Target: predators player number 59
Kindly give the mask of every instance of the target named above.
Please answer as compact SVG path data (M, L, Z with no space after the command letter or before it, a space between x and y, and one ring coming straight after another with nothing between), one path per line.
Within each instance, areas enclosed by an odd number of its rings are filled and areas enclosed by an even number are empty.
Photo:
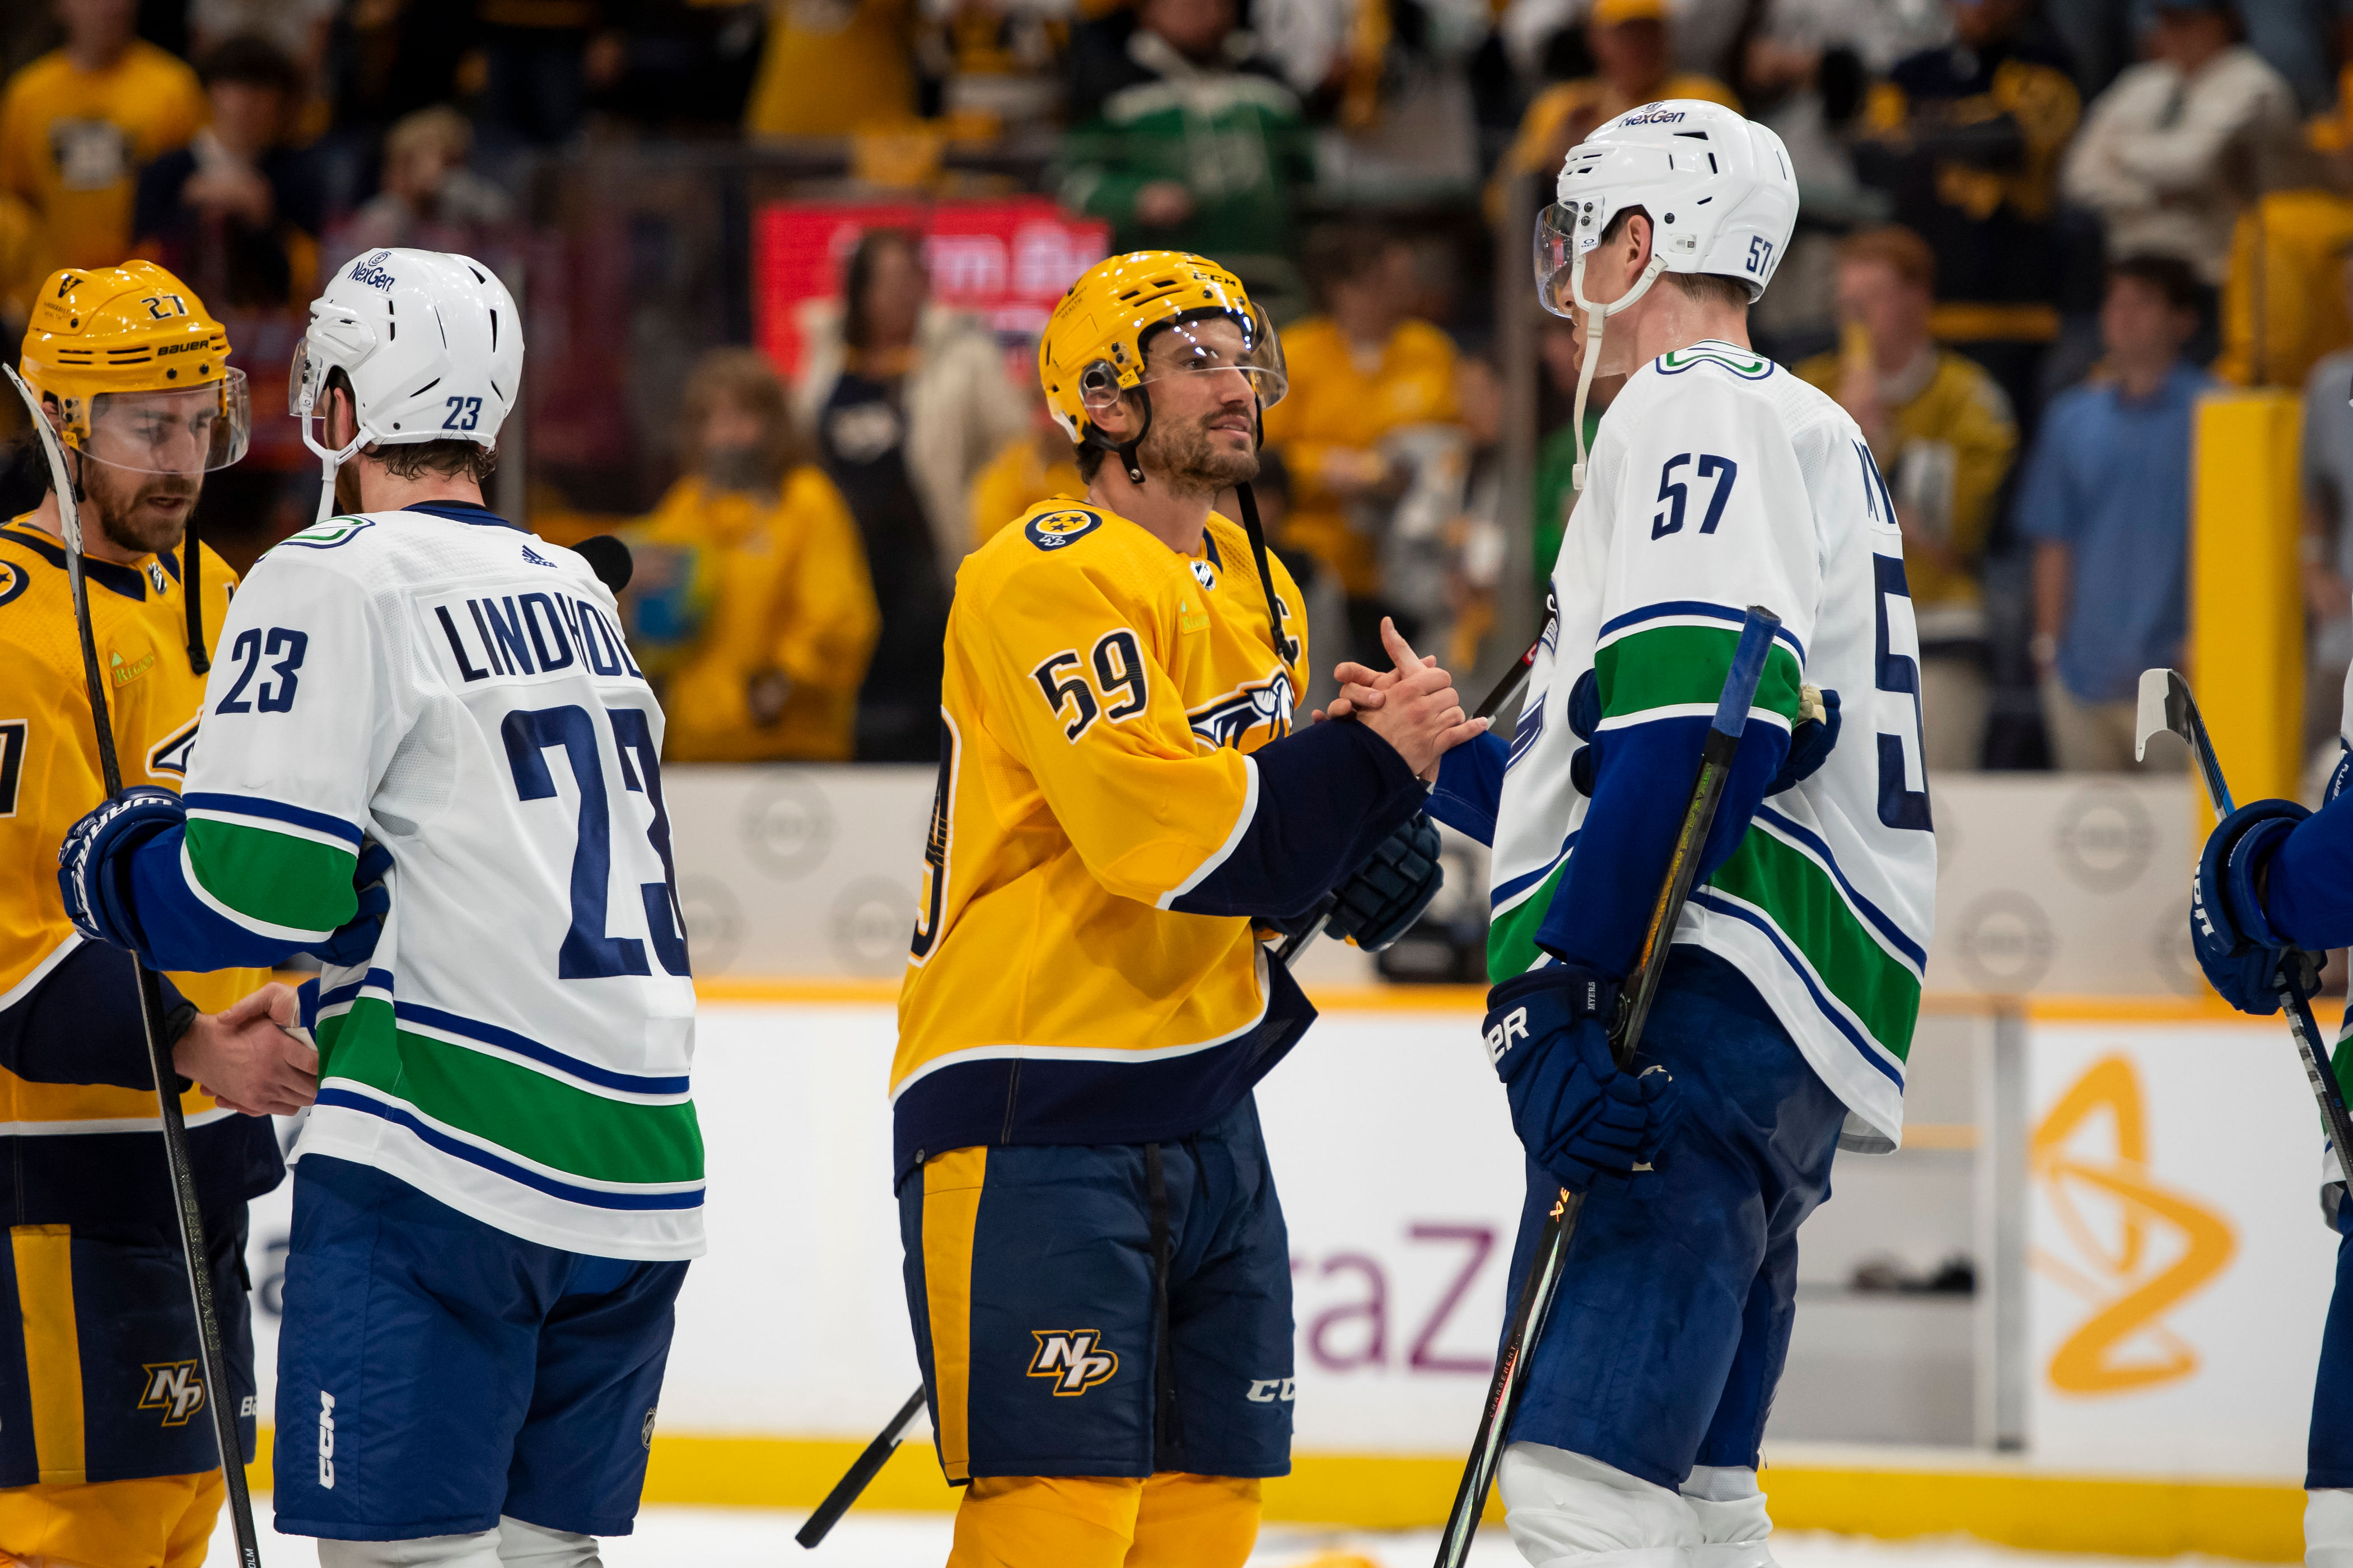
M1286 390L1277 337L1233 275L1197 256L1148 251L1111 258L1082 277L1055 310L1039 346L1040 378L1089 491L1041 503L976 552L962 571L946 639L939 790L892 1068L896 1166L909 1300L945 1475L965 1487L951 1563L976 1565L1240 1564L1255 1539L1260 1479L1287 1472L1292 1364L1288 1246L1251 1099L1251 1088L1297 1041L1314 1012L1259 938L1261 925L1300 920L1337 889L1343 910L1389 907L1349 929L1372 946L1435 887L1402 888L1383 846L1416 821L1440 755L1484 727L1465 720L1447 674L1388 634L1399 669L1377 710L1294 731L1292 701L1308 665L1299 590L1255 531L1211 511L1215 496L1255 476L1261 412Z

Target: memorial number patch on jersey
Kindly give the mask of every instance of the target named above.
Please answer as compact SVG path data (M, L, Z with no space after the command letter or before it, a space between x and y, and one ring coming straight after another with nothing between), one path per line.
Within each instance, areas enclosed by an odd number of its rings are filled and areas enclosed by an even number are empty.
M1045 513L1031 519L1025 526L1024 532L1033 545L1043 551L1052 551L1063 548L1102 526L1103 519L1100 514L1086 510L1072 510Z

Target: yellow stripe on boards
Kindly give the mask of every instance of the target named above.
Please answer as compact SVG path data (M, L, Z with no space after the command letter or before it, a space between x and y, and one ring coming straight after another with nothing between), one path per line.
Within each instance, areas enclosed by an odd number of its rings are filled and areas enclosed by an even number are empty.
M2192 1552L2257 1562L2300 1561L2303 1491L2289 1480L2272 1485L2048 1473L1973 1453L1955 1455L1948 1463L1849 1460L1844 1450L1834 1462L1769 1463L1761 1477L1776 1527L1896 1538L1960 1534L2021 1549L2159 1557ZM661 1434L654 1441L644 1495L647 1504L746 1506L807 1510L818 1503L863 1449L863 1440ZM1264 1516L1268 1521L1345 1526L1366 1530L1434 1528L1443 1523L1461 1476L1461 1457L1324 1453L1296 1454L1292 1475L1263 1482ZM903 1443L861 1498L860 1512L950 1512L963 1493L945 1482L927 1444ZM248 1479L257 1491L269 1489L271 1433L265 1426ZM1492 1492L1482 1519L1498 1525L1503 1516Z
M27 1385L39 1481L49 1485L86 1481L83 1390L72 1282L69 1226L12 1226L11 1238L27 1369Z
M940 1458L952 1479L966 1479L969 1457L968 1399L971 1348L972 1279L977 1215L986 1177L987 1148L972 1146L934 1157L925 1163L922 1227L926 1305L930 1326Z

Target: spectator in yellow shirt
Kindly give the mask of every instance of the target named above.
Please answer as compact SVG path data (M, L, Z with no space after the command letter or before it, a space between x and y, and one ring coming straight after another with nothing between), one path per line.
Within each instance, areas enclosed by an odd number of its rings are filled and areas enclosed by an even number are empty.
M1416 291L1413 248L1398 234L1352 224L1325 231L1311 239L1306 260L1310 284L1325 310L1282 332L1290 384L1288 395L1265 414L1266 444L1278 449L1293 479L1294 506L1283 542L1314 559L1317 571L1333 573L1346 600L1352 658L1362 660L1378 652L1380 618L1397 612L1384 601L1379 562L1382 529L1389 507L1403 491L1405 476L1381 449L1385 437L1407 426L1455 421L1455 350L1441 329L1410 315ZM1399 616L1398 628L1411 638L1410 617Z
M207 118L206 98L193 69L182 60L133 36L134 0L56 0L55 12L68 37L65 45L20 69L0 93L0 189L26 200L42 218L57 261L78 268L110 266L123 260L129 246L139 165L185 144Z
M792 424L785 384L766 358L753 349L717 349L703 358L687 385L684 432L688 469L631 540L638 557L630 592L631 647L658 686L668 719L665 754L674 761L848 760L852 751L856 700L881 622L858 530L841 497Z
M1664 0L1594 0L1587 24L1587 38L1599 74L1549 86L1530 101L1513 144L1499 165L1489 193L1490 216L1500 216L1504 182L1525 174L1557 174L1567 151L1604 122L1645 103L1669 99L1696 99L1739 110L1740 100L1730 89L1712 77L1672 70L1673 49ZM1548 183L1544 201L1552 200Z
M1998 495L2018 453L2018 432L2008 397L1978 363L1933 343L1928 325L1935 300L1935 253L1916 232L1893 226L1850 236L1840 246L1836 286L1844 347L1801 363L1799 376L1836 398L1860 426L1893 492L1920 646L1926 765L1932 770L1967 770L1980 767L1989 704L1988 627L1979 575Z
M860 131L912 126L916 120L914 53L916 8L912 0L773 0L765 51L744 117L748 137L839 137Z
M1050 416L1040 389L1034 381L1029 384L1031 430L1008 439L972 480L969 507L975 549L1039 501L1058 496L1083 498L1088 487L1075 468L1073 445Z

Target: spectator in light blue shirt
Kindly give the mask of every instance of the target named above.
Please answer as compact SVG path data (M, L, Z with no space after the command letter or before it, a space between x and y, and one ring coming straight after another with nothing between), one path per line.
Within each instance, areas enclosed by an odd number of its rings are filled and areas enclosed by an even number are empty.
M2137 679L2145 668L2179 665L2186 634L2189 471L2195 401L2213 383L2181 356L2198 324L2199 279L2179 259L2142 256L2112 267L2099 320L2105 355L2094 378L2061 395L2048 408L2023 476L2016 512L2021 533L2034 541L2035 640L2045 724L2057 766L2069 770L2118 770L2132 762Z

